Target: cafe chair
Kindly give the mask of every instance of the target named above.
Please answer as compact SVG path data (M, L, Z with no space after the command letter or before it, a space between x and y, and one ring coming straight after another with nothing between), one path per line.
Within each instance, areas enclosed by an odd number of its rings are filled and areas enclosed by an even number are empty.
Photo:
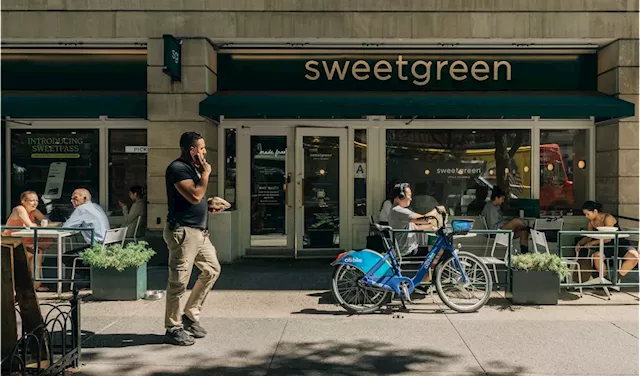
M558 239L558 235L559 231L562 231L564 220L563 218L556 218L551 217L547 218L540 218L535 220L533 229L544 233L550 247L555 250L559 249Z
M491 234L494 240L490 255L491 256L487 256L479 257L482 262L493 269L495 281L496 284L499 283L498 278L497 269L497 265L507 265L507 260L509 249L509 238L511 235L511 242L513 248L513 234L505 233L498 233L496 234ZM503 259L496 257L495 253L498 245L499 245L505 248L505 253Z
M540 231L535 230L531 230L531 234L533 242L533 245L535 252L540 252L538 247L542 247L548 254L550 253L548 244L544 233ZM562 257L562 261L569 266L570 271L575 267L577 270L578 278L578 282L582 285L582 281L580 265L577 259L571 259ZM584 296L583 295L582 287L579 287L580 297ZM572 279L571 275L566 279Z
M120 227L122 228L111 229L106 232L104 239L102 243L102 248L103 252L107 245L118 244L118 243L122 246L124 246L125 241L128 227ZM72 270L71 279L74 280L77 261L83 259L79 256L74 258L72 266ZM76 282L71 282L71 290L73 290L74 284Z

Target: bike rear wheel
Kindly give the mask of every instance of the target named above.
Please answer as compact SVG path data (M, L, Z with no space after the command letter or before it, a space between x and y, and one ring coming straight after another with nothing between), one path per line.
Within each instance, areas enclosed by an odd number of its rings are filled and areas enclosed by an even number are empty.
M458 312L465 313L475 312L488 302L492 289L492 281L490 272L486 265L475 255L465 252L459 252L458 257L468 279L468 283L464 284L462 281L462 274L458 266L453 257L438 263L435 270L435 283L438 294L443 302L450 308Z
M361 270L353 266L344 264L339 264L334 270L332 278L331 290L335 301L350 313L370 313L379 309L389 301L390 292L385 290L362 286L358 283L365 275Z

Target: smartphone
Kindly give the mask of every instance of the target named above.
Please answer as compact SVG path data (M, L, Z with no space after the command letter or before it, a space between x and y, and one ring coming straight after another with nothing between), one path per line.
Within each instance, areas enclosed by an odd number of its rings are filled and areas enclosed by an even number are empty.
M195 147L192 147L190 150L190 154L194 164L197 168L201 167L200 159L199 159L197 151Z

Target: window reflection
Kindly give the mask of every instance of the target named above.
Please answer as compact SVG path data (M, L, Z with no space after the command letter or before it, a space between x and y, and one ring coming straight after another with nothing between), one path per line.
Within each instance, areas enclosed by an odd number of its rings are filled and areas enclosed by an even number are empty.
M509 200L531 198L530 171L529 167L531 162L530 131L526 130L387 130L387 184L405 181L413 185L413 198L412 209L417 212L427 212L438 204L447 206L456 215L478 215L481 211L488 193L493 186L498 185L507 193Z

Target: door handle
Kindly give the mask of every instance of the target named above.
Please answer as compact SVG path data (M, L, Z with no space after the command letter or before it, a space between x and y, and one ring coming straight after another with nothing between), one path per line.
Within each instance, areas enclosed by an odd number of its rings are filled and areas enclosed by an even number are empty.
M289 173L286 178L284 186L285 192L285 196L286 206L290 208L291 207L290 202L290 192L289 185L291 182L291 173Z

